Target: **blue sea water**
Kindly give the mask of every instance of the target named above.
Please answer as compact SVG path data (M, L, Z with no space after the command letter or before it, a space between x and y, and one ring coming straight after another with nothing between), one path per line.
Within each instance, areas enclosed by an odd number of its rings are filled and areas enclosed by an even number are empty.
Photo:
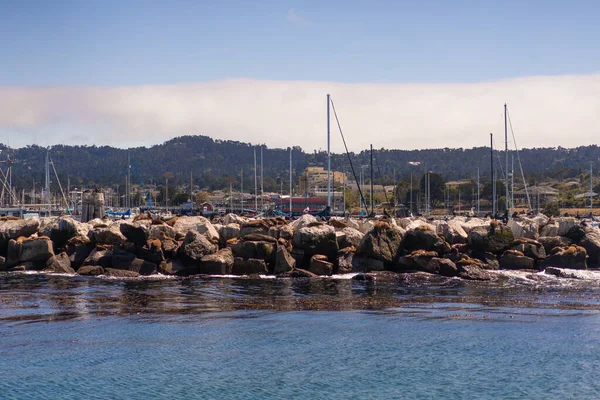
M598 283L544 278L543 282L515 274L496 284L445 280L431 281L427 278L375 283L346 280L281 280L205 279L124 281L38 275L8 275L0 276L0 364L2 368L0 399L435 399L439 398L462 399L555 399L600 397L600 307Z

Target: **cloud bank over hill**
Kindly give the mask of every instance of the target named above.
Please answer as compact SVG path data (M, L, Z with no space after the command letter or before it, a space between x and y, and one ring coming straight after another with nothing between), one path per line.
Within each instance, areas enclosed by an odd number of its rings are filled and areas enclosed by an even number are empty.
M199 83L121 87L66 86L62 87L0 87L0 142L10 141L11 146L67 144L109 145L119 147L137 147L161 143L173 137L190 134L206 135L216 139L263 143L270 147L300 146L305 150L326 149L326 94L331 92L350 150L359 151L369 146L402 149L488 146L490 132L494 132L496 147L503 146L503 103L508 103L511 120L519 147L572 147L597 143L600 131L600 73L595 75L531 77L471 84L392 84L319 82L315 81L271 81L248 79L236 79ZM343 152L343 145L332 113L332 151Z

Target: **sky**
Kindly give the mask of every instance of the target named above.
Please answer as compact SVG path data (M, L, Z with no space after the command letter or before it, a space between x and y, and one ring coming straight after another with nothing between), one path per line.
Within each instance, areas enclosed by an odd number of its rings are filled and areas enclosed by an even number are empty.
M406 149L486 146L493 131L500 147L504 133L502 107L507 103L518 147L570 147L593 144L600 128L600 52L598 48L600 3L595 1L401 1L168 1L0 1L0 140L13 146L62 144L109 145L125 148L157 144L179 135L198 134L224 140L236 140L275 147L301 146L306 151L326 148L326 94L331 93L350 150L359 151L369 146ZM343 150L335 119L331 122L332 152Z

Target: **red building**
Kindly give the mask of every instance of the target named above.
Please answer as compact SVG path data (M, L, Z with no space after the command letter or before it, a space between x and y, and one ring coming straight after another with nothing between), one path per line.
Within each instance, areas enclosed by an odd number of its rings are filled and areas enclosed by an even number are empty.
M311 213L317 212L321 211L326 208L327 204L327 199L319 197L292 197L292 208L293 214L301 214L307 211ZM286 214L290 213L289 210L290 198L284 198L282 199L277 199L275 203L280 211Z

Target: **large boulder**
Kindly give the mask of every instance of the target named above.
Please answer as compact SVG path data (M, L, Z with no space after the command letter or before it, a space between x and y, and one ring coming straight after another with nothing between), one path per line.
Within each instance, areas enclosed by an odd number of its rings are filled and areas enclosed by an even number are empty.
M347 217L343 219L343 223L347 226L345 227L350 227L358 230L359 229L359 225L357 220L351 217Z
M490 225L490 220L486 220L479 218L475 218L455 217L453 220L460 224L464 231L468 234L475 228L488 228Z
M80 269L84 266L99 266L105 268L111 267L112 263L112 251L98 247L94 249L84 261L82 266L77 270L78 274Z
M386 222L380 222L375 225L373 229L364 236L358 246L356 254L359 256L381 261L386 265L391 265L395 259L402 240L402 236L399 230L396 229Z
M288 251L285 247L280 245L277 248L275 259L274 270L274 274L278 275L284 273L291 271L295 268L296 262L294 258L290 255Z
M93 265L87 265L80 267L77 271L78 275L89 276L97 276L102 275L105 273L104 268L99 266Z
M510 229L495 222L496 223L491 224L489 228L479 227L473 229L469 232L468 241L469 246L472 250L479 251L488 252L496 254L500 253L510 247L514 240L513 232Z
M85 260L90 254L94 248L94 246L91 242L87 236L76 236L68 241L66 245L66 251L69 257L71 263L71 267L76 270L82 265Z
M219 235L217 231L212 224L207 218L200 216L182 216L177 219L173 225L173 228L179 236L183 237L186 236L189 231L196 231L204 235L208 239L212 241L219 241Z
M561 236L555 236L549 237L541 236L538 240L544 247L546 254L550 254L552 250L556 247L567 247L572 244L571 240L565 237Z
M469 254L472 258L482 262L481 267L487 270L496 270L500 268L500 265L497 257L493 254L488 252L477 251L473 251Z
M53 244L50 238L40 237L38 238L32 238L21 241L21 251L20 260L21 262L34 261L41 261L46 262L50 257L54 256Z
M153 263L158 264L165 260L165 256L162 249L162 242L157 239L149 240L144 246L135 248L136 253L138 257L142 259Z
M436 221L435 224L437 233L445 237L447 241L451 244L466 243L467 241L468 235L459 222L455 220L450 220L446 221Z
M553 249L551 254L539 264L541 268L551 267L555 267L573 269L587 269L587 265L586 260L587 256L586 251L583 247L577 246L570 246L566 248L559 248L557 247Z
M70 239L82 233L87 236L89 229L88 224L82 224L70 217L63 216L44 224L38 231L38 235L49 237L53 242L56 248L63 248Z
M553 237L558 236L559 225L558 222L554 221L545 225L540 228L540 237Z
M357 272L384 271L387 268L393 269L393 264L391 268L388 263L388 266L381 260L355 254L352 258L352 272Z
M587 271L570 269L566 269L554 267L547 267L544 272L549 275L553 275L560 278L576 279L587 280L598 280L598 273L594 271Z
M309 258L316 254L326 255L331 262L335 261L339 247L338 246L335 231L333 227L321 223L305 226L296 230L293 239L293 246L304 251L305 258Z
M458 269L455 263L448 259L444 258L440 258L434 257L429 262L427 269L430 270L437 271L440 275L448 277L458 276Z
M13 239L10 239L7 246L6 257L6 263L8 268L15 266L20 262L21 258L22 245L22 241L18 241Z
M240 226L240 236L243 236L251 234L257 234L268 235L270 228L266 221L262 220L251 220Z
M39 221L31 219L24 220L20 219L16 219L0 218L0 253L5 253L10 239L16 239L20 237L28 237L37 232L40 224Z
M233 265L232 274L237 275L267 274L268 272L267 266L264 260L251 258L246 260L240 257L235 257Z
M539 228L538 224L532 220L526 219L512 219L507 223L507 227L512 230L513 237L518 238L523 238L536 239L540 236L538 232Z
M118 269L111 268L108 268L104 269L104 275L108 277L119 278L133 278L138 277L141 275L139 273L135 271Z
M413 220L405 227L403 227L406 231L420 229L428 229L435 232L437 230L436 229L435 225L428 223L424 218L418 217Z
M546 252L544 246L538 241L532 239L522 238L517 238L513 243L511 247L512 250L516 250L522 253L526 256L534 259L535 260L540 260L546 258Z
M407 230L400 244L400 248L407 253L417 250L434 251L440 254L450 250L443 239L436 234L428 225L423 225L411 230Z
M202 257L198 266L198 272L202 274L219 275L227 275L231 274L234 263L234 259L233 254L230 248L224 248L215 253L206 255Z
M317 218L309 214L304 214L299 218L293 221L289 224L291 228L295 231L299 229L307 226L312 225L318 222Z
M463 263L461 264L457 264L458 272L458 276L463 279L467 280L488 281L493 280L497 277L495 275L481 266L476 264L467 264Z
M332 275L333 271L333 263L329 262L327 256L317 254L311 257L309 268L309 271L317 275Z
M235 223L229 223L231 224L223 225L219 230L219 234L221 243L225 243L229 240L231 239L238 238L240 235L240 225Z
M125 237L129 241L134 243L138 246L143 246L149 238L149 226L144 221L134 222L130 222L128 221L119 225L120 231Z
M439 265L430 261L439 255L434 251L416 250L408 255L400 256L396 264L396 269L399 271L422 271L435 274L439 273Z
M371 231L375 227L376 221L374 221L370 219L365 219L363 220L359 220L358 222L359 228L358 226L357 230L364 234L366 234Z
M28 237L32 235L37 232L40 225L40 221L33 219L0 219L0 234L10 239L16 239L19 237Z
M586 250L588 257L588 262L591 267L595 267L598 265L600 258L600 229L597 227L586 227L585 231L583 236L577 244L582 247Z
M585 237L586 233L587 227L586 227L579 225L575 225L570 228L564 236L570 239L575 243L577 243Z
M71 263L68 254L65 252L60 253L60 254L53 256L48 259L46 263L46 267L44 271L48 272L59 273L75 273L75 270L71 267Z
M364 236L361 232L356 229L348 227L345 227L340 230L336 231L336 235L339 248L353 247L358 248Z
M558 222L554 221L551 222L545 225L540 228L540 237L549 237L558 236Z
M341 249L338 255L337 262L337 269L336 273L341 274L350 273L354 271L353 264L353 260L355 253L346 249Z
M535 262L533 258L527 257L523 255L520 251L514 250L506 250L499 260L500 266L501 269L514 270L529 269L527 270L535 269Z
M149 226L149 230L148 239L155 239L164 240L168 238L173 239L177 238L177 233L174 228L164 223L160 224L154 224Z
M223 217L223 224L226 225L232 224L236 224L240 226L248 221L248 219L244 217L231 213L228 214Z
M125 236L121 233L120 228L120 224L112 224L108 226L104 225L98 225L89 231L88 236L91 242L95 244L104 244L108 245L121 244L125 242L126 240Z
M241 240L230 244L228 246L232 251L234 257L240 257L244 259L262 259L268 264L274 263L276 258L275 253L275 243L263 241L245 241Z
M574 217L558 217L560 218L556 218L556 222L558 225L558 230L556 234L558 236L566 236L570 229L575 226L579 226L579 220Z
M179 249L183 262L189 265L197 265L204 256L214 254L217 250L217 246L213 244L202 234L195 230L187 231L184 241Z

